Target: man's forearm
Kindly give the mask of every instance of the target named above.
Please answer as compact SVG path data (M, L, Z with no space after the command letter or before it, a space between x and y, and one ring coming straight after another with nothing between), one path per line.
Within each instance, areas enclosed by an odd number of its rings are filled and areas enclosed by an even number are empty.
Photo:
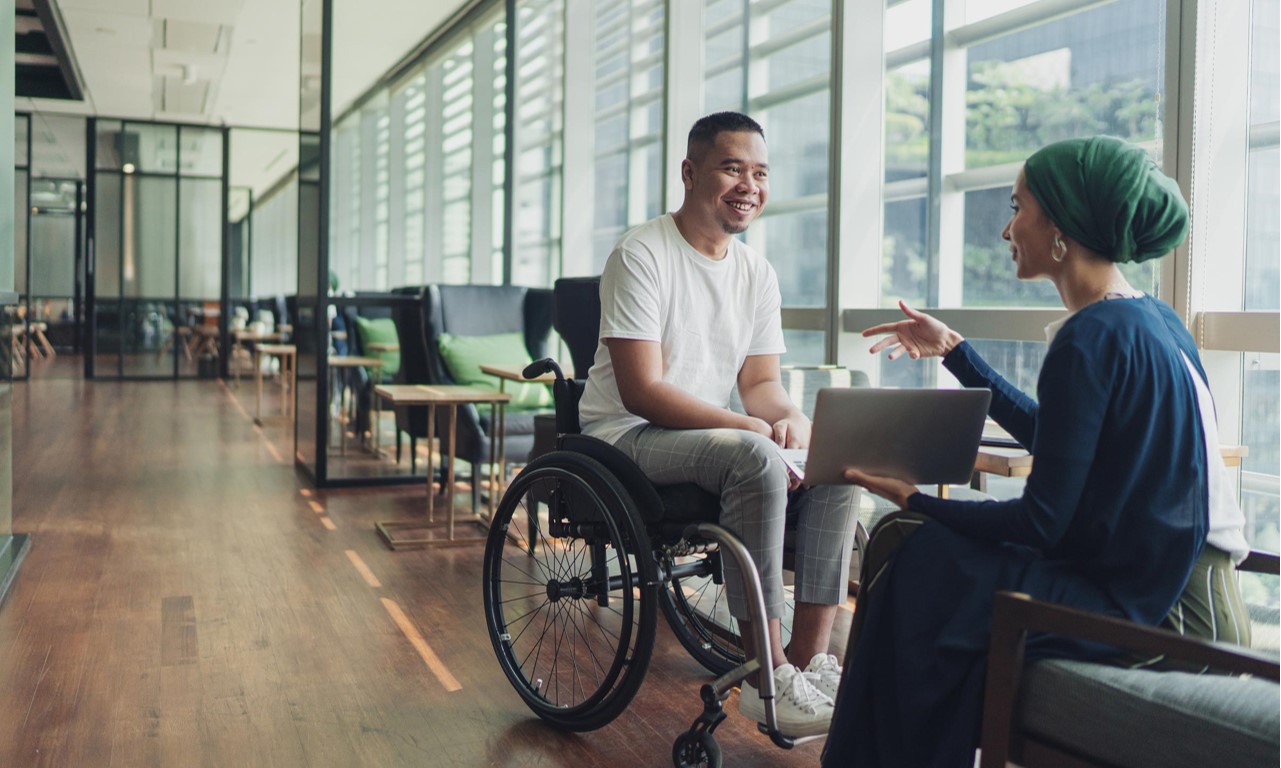
M805 418L799 408L793 403L780 383L776 381L763 381L746 390L740 389L740 397L748 414L772 424L787 418Z
M755 422L743 415L708 403L670 384L659 381L623 395L624 405L628 411L658 426L674 429L695 429L728 428L752 430Z

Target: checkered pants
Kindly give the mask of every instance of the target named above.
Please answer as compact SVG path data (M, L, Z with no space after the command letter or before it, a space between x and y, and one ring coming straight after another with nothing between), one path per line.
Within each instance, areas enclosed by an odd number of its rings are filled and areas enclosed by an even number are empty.
M675 430L645 424L624 434L614 445L633 460L654 483L661 485L691 482L721 497L720 524L743 540L760 573L767 617L782 617L784 609L782 566L785 519L790 511L797 515L795 566L795 599L801 602L832 605L844 602L859 498L856 486L820 486L788 495L787 472L775 445L769 438L747 431L731 429ZM729 610L737 619L749 618L741 573L731 557L723 559Z

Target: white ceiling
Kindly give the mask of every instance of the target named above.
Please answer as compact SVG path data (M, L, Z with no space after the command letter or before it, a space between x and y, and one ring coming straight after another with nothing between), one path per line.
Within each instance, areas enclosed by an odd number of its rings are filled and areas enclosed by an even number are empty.
M16 109L41 114L71 114L257 128L296 129L298 118L300 0L53 0L65 23L67 40L82 76L86 95L84 102L17 98ZM333 114L338 115L467 0L334 0ZM76 175L74 167L40 167L41 156L67 156L66 149L32 147L36 175ZM33 129L33 144L48 136L57 139L58 131L42 131ZM286 168L274 168L277 179ZM233 155L240 143L233 141Z

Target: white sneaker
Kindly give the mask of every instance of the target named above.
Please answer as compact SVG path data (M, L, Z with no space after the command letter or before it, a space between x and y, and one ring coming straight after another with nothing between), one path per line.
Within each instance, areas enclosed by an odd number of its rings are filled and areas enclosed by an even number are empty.
M833 700L815 688L806 675L789 663L774 669L776 722L780 733L793 738L824 735L828 732L834 709ZM741 688L739 699L739 710L741 714L762 724L766 721L764 704L757 689L745 683Z
M835 701L839 687L842 673L842 668L834 655L821 653L813 657L803 673L806 678L822 693Z

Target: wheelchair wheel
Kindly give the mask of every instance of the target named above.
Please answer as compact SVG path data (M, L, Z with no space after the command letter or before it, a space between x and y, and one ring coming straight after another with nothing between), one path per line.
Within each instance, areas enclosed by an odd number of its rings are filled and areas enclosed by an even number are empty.
M728 601L720 574L719 553L714 551L680 557L660 555L662 572L669 575L659 594L661 608L667 621L678 640L694 659L717 677L744 663L745 658L738 621L729 612ZM790 640L794 602L788 585L782 627L782 638L785 646Z
M722 758L720 748L711 733L705 730L691 730L678 737L673 746L673 765L677 768L720 768L722 764Z
M559 727L579 731L599 728L615 719L633 698L645 675L652 654L657 620L655 561L629 494L603 466L589 457L569 451L554 451L529 463L508 487L492 522L486 548L483 579L486 618L493 646L503 671L527 705L541 718Z

